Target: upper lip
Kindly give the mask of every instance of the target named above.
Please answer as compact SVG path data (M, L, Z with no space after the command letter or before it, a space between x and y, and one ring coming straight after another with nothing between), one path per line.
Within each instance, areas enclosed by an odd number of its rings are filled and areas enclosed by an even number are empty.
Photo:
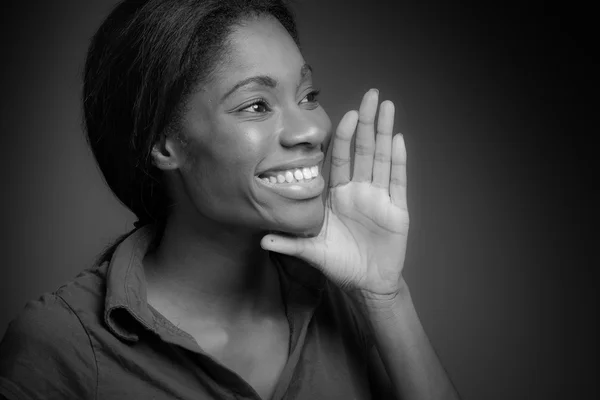
M265 173L269 171L275 171L288 170L298 168L311 167L317 165L322 161L324 157L324 153L319 153L313 156L302 158L297 159L280 164L275 165L264 169L259 172L258 175Z

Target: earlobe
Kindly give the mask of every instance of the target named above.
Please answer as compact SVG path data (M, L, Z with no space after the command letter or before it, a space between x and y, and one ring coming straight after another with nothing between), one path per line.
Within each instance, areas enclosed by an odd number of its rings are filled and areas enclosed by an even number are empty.
M172 139L163 134L158 142L154 144L151 151L151 155L153 164L158 168L162 170L173 170L179 168L179 160L173 144Z

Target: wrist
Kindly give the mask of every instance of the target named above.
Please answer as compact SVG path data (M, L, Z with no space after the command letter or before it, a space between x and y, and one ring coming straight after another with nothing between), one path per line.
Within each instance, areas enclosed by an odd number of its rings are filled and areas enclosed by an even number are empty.
M398 289L390 293L380 294L359 290L353 296L356 302L365 316L370 319L388 319L392 318L397 314L399 310L412 305L412 300L408 285L402 276L398 283Z

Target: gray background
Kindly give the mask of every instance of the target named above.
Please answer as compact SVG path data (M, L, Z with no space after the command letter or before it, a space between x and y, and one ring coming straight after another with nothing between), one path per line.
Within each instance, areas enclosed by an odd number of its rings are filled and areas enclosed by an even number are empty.
M456 2L418 5L403 2L299 1L296 7L305 57L315 68L316 85L322 89L321 101L336 125L346 110L358 107L361 96L369 87L379 87L382 98L396 102L398 129L405 133L409 155L409 205L412 217L406 273L422 322L463 399L577 399L597 396L596 285L598 258L590 248L597 234L591 227L598 179L591 171L595 150L589 137L599 133L592 121L598 114L590 99L599 82L593 73L590 10L551 8L543 3L496 4L497 8ZM81 72L88 40L115 2L114 0L29 2L3 6L0 130L2 189L2 267L0 273L0 335L28 300L53 290L91 264L95 256L118 235L132 228L134 217L120 205L105 186L85 142L81 128L80 105Z

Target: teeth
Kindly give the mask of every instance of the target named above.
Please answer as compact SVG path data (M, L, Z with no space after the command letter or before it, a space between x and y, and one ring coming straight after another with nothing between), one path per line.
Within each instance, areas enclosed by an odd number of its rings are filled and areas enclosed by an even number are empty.
M309 168L306 167L302 169L302 174L304 179L308 179L307 180L312 178L312 174L310 168Z
M285 176L286 182L290 183L294 180L294 176L291 171L287 171L285 174Z
M310 167L304 167L304 168L285 171L280 172L275 176L269 176L260 178L265 182L273 184L278 183L291 183L295 181L301 182L305 180L310 180L313 178L317 177L319 173L318 166L314 166Z

